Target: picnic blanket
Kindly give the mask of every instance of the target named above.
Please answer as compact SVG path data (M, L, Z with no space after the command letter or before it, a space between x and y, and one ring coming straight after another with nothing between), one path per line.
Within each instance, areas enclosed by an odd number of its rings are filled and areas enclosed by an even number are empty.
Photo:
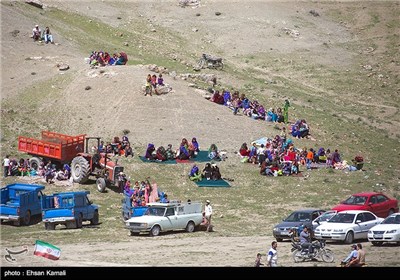
M152 163L167 164L175 164L178 162L175 160L171 160L161 161L153 160L149 160L145 157L143 156L139 156L140 160L144 162Z
M218 180L208 180L204 179L201 181L195 182L198 187L231 187L230 184L226 181L222 179Z
M176 162L179 163L186 163L203 162L209 162L214 161L209 158L208 157L208 151L199 151L196 157L188 160L184 160L176 159Z

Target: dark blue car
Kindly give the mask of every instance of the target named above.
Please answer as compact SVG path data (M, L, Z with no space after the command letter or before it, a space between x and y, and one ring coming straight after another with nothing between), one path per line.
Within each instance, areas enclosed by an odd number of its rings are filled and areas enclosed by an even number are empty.
M293 212L286 218L280 223L276 225L273 229L273 235L275 239L279 242L283 241L283 239L290 239L291 237L290 230L294 228L298 229L299 227L306 226L312 229L312 221L318 217L321 214L325 212L325 210L319 209L304 209L298 210Z

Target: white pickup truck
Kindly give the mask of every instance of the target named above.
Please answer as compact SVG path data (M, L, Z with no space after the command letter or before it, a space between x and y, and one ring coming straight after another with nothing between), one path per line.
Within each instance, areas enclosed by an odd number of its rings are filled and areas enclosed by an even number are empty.
M151 203L147 204L148 208L143 216L133 217L126 221L126 226L130 231L131 235L138 235L141 233L148 233L152 236L157 236L161 232L184 229L188 232L193 232L201 223L203 218L202 213L202 204L199 202L181 203L177 201L167 203Z

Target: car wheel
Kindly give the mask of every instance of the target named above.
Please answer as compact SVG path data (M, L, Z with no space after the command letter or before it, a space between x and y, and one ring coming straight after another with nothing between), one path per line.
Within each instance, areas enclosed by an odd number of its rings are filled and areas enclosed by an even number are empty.
M160 226L156 225L155 227L154 225L150 232L150 235L153 236L158 236L160 232L161 231Z
M79 215L76 221L76 228L82 228L82 223L83 219L82 214L79 214Z
M345 240L344 240L346 244L350 244L353 243L354 239L354 233L351 231L349 231L346 235Z
M383 242L379 241L372 241L371 243L375 246L382 246Z
M96 211L94 214L93 219L92 217L91 224L93 225L97 225L99 222L99 213Z
M46 222L45 225L45 229L48 230L55 230L55 226L57 226L55 224Z
M31 214L29 210L27 210L25 215L23 219L23 224L27 226L28 225L30 224L31 220Z
M192 233L190 232L194 232L195 228L195 224L191 221L187 224L186 229L186 231Z

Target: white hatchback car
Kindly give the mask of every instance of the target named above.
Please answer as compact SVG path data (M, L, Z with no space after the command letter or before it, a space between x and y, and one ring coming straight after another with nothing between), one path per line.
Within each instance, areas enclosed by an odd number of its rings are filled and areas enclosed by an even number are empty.
M369 229L378 224L382 222L384 219L379 217L368 211L353 210L349 211L343 211L338 213L330 219L325 223L321 225L316 228L314 234L315 238L319 239L330 240L335 240L342 241L348 244L352 244L354 240L359 239L367 239Z
M400 246L400 213L396 213L389 216L383 221L380 224L373 227L368 231L368 239L372 244L377 246L381 245L385 242L397 242Z

